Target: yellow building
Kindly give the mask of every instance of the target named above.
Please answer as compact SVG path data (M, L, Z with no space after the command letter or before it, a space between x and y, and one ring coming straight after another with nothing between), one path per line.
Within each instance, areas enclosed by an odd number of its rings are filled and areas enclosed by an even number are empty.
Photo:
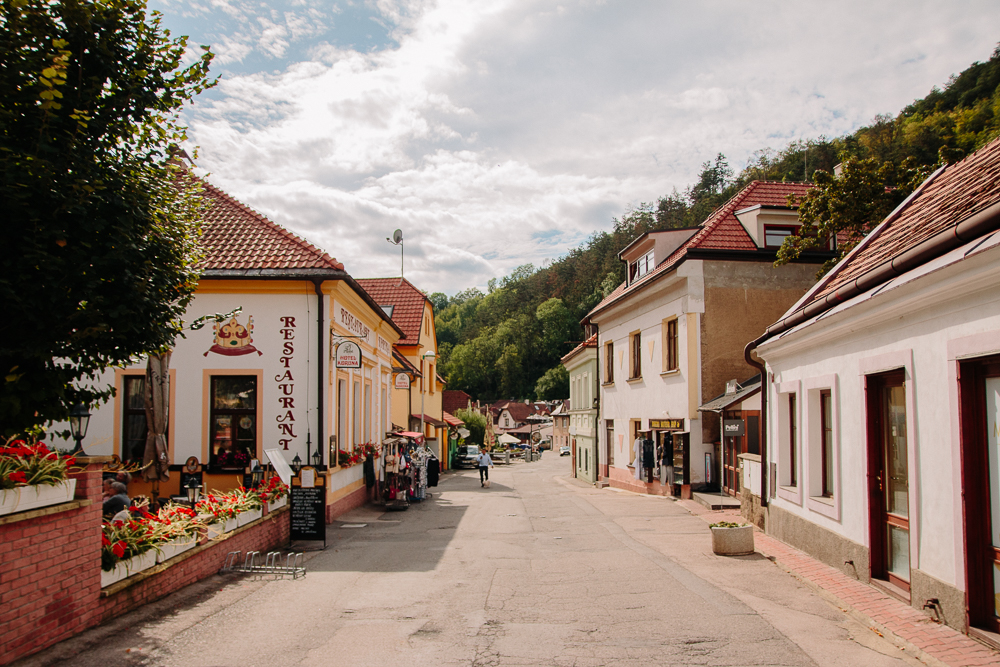
M429 446L445 467L448 463L447 452L448 425L445 421L442 409L442 394L445 384L437 372L437 348L433 306L429 299L409 281L401 278L378 278L357 280L405 335L395 345L396 351L405 363L397 363L397 368L412 376L409 389L394 388L392 420L396 427L419 433L423 414L424 434Z

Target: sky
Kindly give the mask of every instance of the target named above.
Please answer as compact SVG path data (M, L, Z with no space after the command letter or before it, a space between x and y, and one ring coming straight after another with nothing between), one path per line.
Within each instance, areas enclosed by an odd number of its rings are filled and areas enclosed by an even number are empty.
M455 293L505 275L526 262L539 266L566 253L634 206L683 189L696 180L702 164L722 152L738 172L760 148L782 149L788 142L848 134L881 113L894 114L975 61L987 61L1000 39L1000 14L995 1L765 2L465 0L150 0L173 35L189 35L192 60L200 45L211 45L219 86L199 96L184 113L199 172L215 185L329 252L356 278L399 276L400 250L385 239L402 229L406 277L426 292Z

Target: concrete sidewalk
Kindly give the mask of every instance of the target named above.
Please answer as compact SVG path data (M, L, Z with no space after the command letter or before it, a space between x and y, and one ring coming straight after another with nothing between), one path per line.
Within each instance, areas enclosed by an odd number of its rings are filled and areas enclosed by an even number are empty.
M935 622L930 616L855 579L755 529L755 545L758 551L772 560L783 569L876 633L912 651L929 665L953 667L1000 665L999 653L946 625ZM689 511L711 523L722 520L743 520L738 510L710 511L694 501L679 501Z

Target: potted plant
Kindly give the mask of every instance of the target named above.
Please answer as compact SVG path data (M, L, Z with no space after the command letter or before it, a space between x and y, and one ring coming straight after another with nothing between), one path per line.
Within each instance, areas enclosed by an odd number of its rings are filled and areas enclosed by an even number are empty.
M262 501L267 503L268 511L270 513L282 507L287 503L288 488L277 476L273 476L258 489L258 494Z
M194 510L186 506L173 503L169 503L160 508L156 518L165 528L163 538L164 542L160 545L156 559L159 564L176 556L197 546L199 531L204 527L204 523L199 519Z
M217 492L211 492L196 504L196 511L201 519L205 522L209 539L213 539L224 533L233 531L238 526L236 516L237 512L234 504L228 494Z
M156 556L165 534L163 527L155 519L146 517L138 518L130 518L124 521L120 520L102 524L102 588L156 565Z
M75 495L76 479L68 479L68 473L76 462L74 457L61 455L48 449L45 443L28 444L25 440L12 440L0 446L0 515L29 510L70 501Z
M237 525L241 526L245 525L262 517L262 502L260 497L257 492L242 487L229 494L232 502L237 512Z
M241 449L235 450L225 450L218 452L216 459L216 464L221 468L225 470L244 470L250 464L251 458L249 453Z
M712 536L712 542L713 552L718 555L734 556L741 555L748 555L754 553L754 544L753 525L739 522L717 522L710 525Z

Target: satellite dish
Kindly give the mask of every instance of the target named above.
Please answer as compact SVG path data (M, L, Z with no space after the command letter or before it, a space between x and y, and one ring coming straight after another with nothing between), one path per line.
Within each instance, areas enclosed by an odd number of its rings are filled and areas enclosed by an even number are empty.
M402 230L398 229L393 232L393 243L397 244L401 243L403 239Z

